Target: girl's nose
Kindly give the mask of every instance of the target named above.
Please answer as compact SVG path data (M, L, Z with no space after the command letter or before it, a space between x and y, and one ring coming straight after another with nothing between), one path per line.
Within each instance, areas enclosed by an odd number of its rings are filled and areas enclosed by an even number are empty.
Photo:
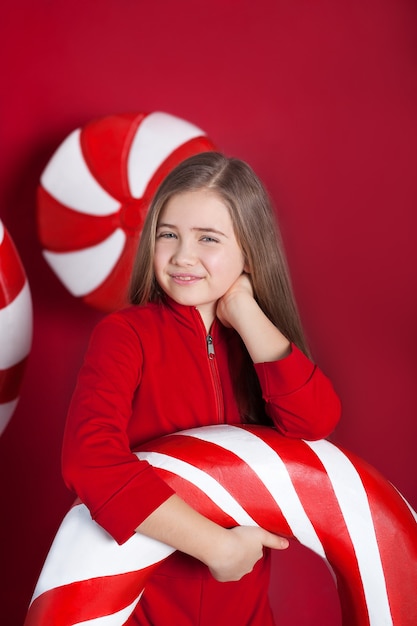
M177 265L192 265L196 262L196 257L194 247L191 242L183 241L179 241L173 254L172 258L172 262Z

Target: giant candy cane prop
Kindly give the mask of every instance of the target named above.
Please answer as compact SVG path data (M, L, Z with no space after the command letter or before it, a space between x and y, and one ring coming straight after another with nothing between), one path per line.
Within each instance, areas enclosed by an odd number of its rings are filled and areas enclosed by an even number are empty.
M6 427L18 403L20 388L32 339L32 302L27 277L19 255L10 235L0 219L0 435Z
M271 428L256 426L231 426L221 425L185 431L159 439L137 452L138 456L149 461L177 493L202 513L226 527L237 525L259 525L273 532L295 538L327 561L335 576L345 626L415 626L417 622L417 524L416 515L392 485L366 463L325 440L310 442L285 439ZM87 623L91 626L122 626L133 611L150 574L174 549L137 534L121 547L92 520L84 505L75 505L67 515L55 539L36 587L25 626L67 626Z

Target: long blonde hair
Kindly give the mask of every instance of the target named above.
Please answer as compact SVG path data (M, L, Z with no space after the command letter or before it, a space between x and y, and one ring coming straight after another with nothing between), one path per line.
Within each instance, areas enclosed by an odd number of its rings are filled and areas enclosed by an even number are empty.
M161 294L155 279L153 267L157 223L161 212L170 198L177 194L202 189L209 189L217 193L229 210L237 239L243 251L252 282L256 300L264 312L286 337L297 345L304 353L309 354L303 332L290 281L287 264L275 215L265 188L248 164L236 158L229 158L217 152L204 152L188 158L179 165L163 180L153 199L145 221L133 269L130 290L130 300L132 304L143 304L160 300Z

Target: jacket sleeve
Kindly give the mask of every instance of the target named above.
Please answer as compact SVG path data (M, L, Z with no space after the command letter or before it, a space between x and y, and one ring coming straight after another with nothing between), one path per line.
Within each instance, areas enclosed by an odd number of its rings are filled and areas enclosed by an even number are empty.
M272 419L278 431L286 437L314 440L325 438L332 432L340 419L341 409L340 401L330 381L317 366L308 359L293 343L292 351L287 357L278 361L254 364L260 382L268 416Z
M158 476L147 462L139 461L130 449L127 429L132 410L132 399L141 379L142 353L140 340L135 331L123 317L113 314L101 321L93 332L70 405L65 429L62 456L63 477L67 486L74 491L89 509L93 518L120 543L125 542L144 519L173 493L172 489Z

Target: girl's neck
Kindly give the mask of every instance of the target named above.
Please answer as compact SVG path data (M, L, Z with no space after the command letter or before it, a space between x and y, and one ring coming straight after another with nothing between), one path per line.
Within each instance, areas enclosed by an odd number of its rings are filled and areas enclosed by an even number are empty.
M213 323L215 318L215 312L210 310L207 310L203 307L199 307L197 306L196 308L200 315L202 319L204 325L206 329L207 334L209 334Z

